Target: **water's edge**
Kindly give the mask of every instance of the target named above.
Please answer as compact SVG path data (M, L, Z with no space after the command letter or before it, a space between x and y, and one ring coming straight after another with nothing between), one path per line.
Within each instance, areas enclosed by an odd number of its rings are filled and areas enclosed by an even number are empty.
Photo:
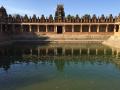
M120 48L120 32L116 32L115 34L111 36L107 41L106 39L103 43L102 41L102 44L115 48Z

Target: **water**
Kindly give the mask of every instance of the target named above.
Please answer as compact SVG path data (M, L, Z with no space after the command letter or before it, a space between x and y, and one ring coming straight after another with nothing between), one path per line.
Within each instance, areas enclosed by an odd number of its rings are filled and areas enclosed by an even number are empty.
M6 46L0 48L0 90L120 90L120 54L118 49L111 48L104 46L100 44L36 44L30 45L32 44L26 44L20 43L18 44L17 44Z

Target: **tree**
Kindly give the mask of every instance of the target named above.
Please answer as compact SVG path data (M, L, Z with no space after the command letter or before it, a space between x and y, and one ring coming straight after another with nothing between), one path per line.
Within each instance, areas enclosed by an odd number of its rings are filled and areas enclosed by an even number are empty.
M91 18L91 16L87 14L86 13L83 17L84 22L87 22L85 23L89 22L89 21Z
M9 14L8 17L9 22L12 22L13 17L11 16L13 15Z
M36 15L34 14L32 18L35 19L37 19Z
M16 16L16 21L19 22L21 21L21 16L19 14L16 14L15 18Z
M89 14L85 14L84 17L86 19L91 19L91 16Z
M92 19L97 19L97 18L96 14L93 14Z
M52 13L49 17L49 21L52 22L53 20L53 18Z
M71 19L71 15L70 14L66 17L69 19Z
M113 15L111 13L109 16L109 21L112 22L113 22Z
M72 16L69 14L67 17L67 21L70 22L71 22Z
M110 13L109 18L113 18L113 15L111 14Z
M105 22L105 18L106 19L103 13L100 18L100 22Z
M75 18L75 21L78 22L79 22L80 18L78 14L77 14Z
M97 17L95 13L92 17L92 21L95 22L97 21Z
M102 20L106 19L105 18L104 14L102 14L101 17Z
M24 17L24 22L28 22L29 19L26 13Z
M79 15L77 14L75 18L78 19L80 19Z
M43 15L41 15L41 22L45 22L45 16Z
M32 21L35 22L37 21L37 18L35 14L34 14L32 18Z

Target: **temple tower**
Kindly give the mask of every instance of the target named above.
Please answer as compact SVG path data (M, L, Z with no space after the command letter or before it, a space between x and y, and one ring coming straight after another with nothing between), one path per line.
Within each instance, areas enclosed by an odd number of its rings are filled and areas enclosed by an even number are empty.
M58 7L57 8L55 14L55 20L56 22L60 22L64 21L65 17L64 6L60 4L56 6Z
M5 8L2 6L0 9L0 21L3 22L7 22L7 16L8 16Z
M8 16L5 8L2 6L0 9L0 32L4 32L7 31L7 26Z
M62 4L58 4L57 7L55 14L55 22L60 23L65 21L65 15L64 6ZM56 30L58 34L60 34L64 33L64 27L61 25L57 25L55 32Z

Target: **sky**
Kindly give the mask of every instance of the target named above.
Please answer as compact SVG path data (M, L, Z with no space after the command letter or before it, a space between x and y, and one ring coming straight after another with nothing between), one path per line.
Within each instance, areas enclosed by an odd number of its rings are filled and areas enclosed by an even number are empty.
M120 0L0 0L0 6L4 6L6 9L9 15L10 14L18 14L23 15L28 14L28 16L32 16L34 14L38 15L36 16L41 16L43 13L47 18L51 13L54 17L54 15L56 8L57 4L63 4L65 9L65 13L67 17L68 14L74 15L79 14L79 16L81 16L85 14L89 14L91 15L96 14L97 16L101 16L101 14L103 14L107 16L110 14L114 14L112 15L115 16L119 14L120 12Z

